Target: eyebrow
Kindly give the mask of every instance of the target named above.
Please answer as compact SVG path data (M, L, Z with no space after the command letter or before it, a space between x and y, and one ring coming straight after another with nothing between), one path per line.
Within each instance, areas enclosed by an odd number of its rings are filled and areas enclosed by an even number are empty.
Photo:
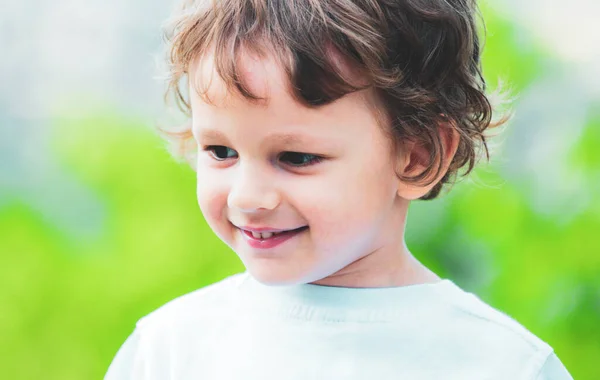
M220 132L216 130L212 129L201 129L198 137L201 139L214 140L222 139L226 139L226 137Z
M296 134L288 133L270 134L266 139L266 141L286 146L290 146L302 144L314 144L318 142L316 138L304 136ZM199 139L214 140L228 140L226 136L221 132L217 130L213 129L202 129L199 134Z

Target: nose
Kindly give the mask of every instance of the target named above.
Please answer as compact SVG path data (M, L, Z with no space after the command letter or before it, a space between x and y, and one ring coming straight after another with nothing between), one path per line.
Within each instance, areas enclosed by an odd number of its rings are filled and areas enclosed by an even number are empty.
M228 207L234 209L244 212L254 212L260 210L273 210L280 204L280 195L273 185L273 180L263 171L253 168L248 165L240 165L234 174L229 194L227 200Z

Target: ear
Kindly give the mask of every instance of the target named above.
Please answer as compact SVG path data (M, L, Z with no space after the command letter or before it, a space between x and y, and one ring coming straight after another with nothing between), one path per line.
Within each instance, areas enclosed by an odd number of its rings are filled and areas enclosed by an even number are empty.
M397 194L401 197L408 200L414 200L420 198L426 194L441 180L448 170L450 164L457 150L460 138L459 132L454 128L452 124L446 122L440 124L438 129L443 147L443 151L434 158L434 170L439 164L440 160L442 160L441 170L436 177L435 169L432 174L418 183L406 183L401 180L398 186ZM401 153L399 159L398 174L402 174L403 176L414 177L424 172L426 169L430 160L430 151L423 145L411 142L404 145L404 149Z

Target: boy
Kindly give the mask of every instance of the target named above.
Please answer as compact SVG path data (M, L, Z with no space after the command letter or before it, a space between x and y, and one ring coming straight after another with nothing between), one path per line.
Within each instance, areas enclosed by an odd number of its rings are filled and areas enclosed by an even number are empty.
M238 255L248 270L173 301L141 320L111 365L106 379L571 379L552 348L514 321L425 267L408 251L403 235L409 201L434 199L462 168L469 173L480 155L487 155L485 131L504 122L492 123L492 107L486 95L480 64L480 44L475 27L476 3L468 0L330 0L224 0L187 2L173 22L170 35L171 88L192 117L188 130L173 134L185 148L193 140L199 206L211 229ZM184 76L189 90L188 100L178 88Z

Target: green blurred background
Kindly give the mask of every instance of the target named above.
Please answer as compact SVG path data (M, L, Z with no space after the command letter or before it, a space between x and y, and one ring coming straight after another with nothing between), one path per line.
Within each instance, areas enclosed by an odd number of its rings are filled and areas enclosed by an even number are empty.
M132 0L83 2L38 0L2 4L6 12L0 12L0 43L4 54L0 67L0 208L0 379L100 379L138 318L178 296L243 270L236 256L208 229L196 204L194 171L172 159L152 128L180 120L161 103L163 84L158 77L162 52L159 25L169 14L172 2ZM494 159L438 201L413 203L406 238L414 253L442 277L446 277L517 320L553 347L575 379L600 379L600 198L600 57L598 32L587 23L600 9L597 2L575 0L567 4L537 0L524 3L507 0L482 5L489 29L484 60L485 74L493 88L501 77L517 95L515 119L497 142Z

